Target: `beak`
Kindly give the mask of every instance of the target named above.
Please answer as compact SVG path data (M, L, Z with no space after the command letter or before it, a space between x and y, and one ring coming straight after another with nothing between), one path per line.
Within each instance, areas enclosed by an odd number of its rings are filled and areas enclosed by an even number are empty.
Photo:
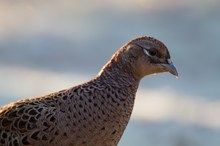
M162 66L166 68L166 70L178 78L178 73L175 67L170 59L168 59L168 64L163 63L162 65L161 63Z

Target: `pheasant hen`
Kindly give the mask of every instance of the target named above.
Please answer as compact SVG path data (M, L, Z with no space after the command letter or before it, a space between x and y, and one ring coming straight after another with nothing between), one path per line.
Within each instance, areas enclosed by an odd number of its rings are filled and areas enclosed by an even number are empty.
M177 71L171 61L169 52L166 46L161 42L151 37L138 37L124 45L116 52L110 60L101 70L95 78L87 82L77 86L44 96L17 101L0 108L0 145L3 146L117 146L118 143L128 123L132 112L136 92L140 81L144 76L164 72L169 72L177 77L178 75Z

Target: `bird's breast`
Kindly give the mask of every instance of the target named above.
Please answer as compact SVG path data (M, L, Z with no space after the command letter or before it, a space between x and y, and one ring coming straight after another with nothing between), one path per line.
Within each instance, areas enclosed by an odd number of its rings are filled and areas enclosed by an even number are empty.
M94 96L86 96L82 99L80 96L76 97L73 104L65 105L65 109L67 110L65 116L61 119L64 121L63 125L68 125L67 130L70 134L71 138L67 138L67 143L75 143L75 145L102 146L116 146L120 139L125 129L130 118L131 113L133 108L134 98L132 97L124 97L119 98L120 95L112 92L110 93L102 92L96 93L91 94Z

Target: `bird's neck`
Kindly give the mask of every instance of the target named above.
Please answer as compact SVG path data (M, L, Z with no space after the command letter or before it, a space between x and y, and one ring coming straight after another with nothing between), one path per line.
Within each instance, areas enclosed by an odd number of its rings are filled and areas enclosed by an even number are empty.
M139 85L140 79L134 75L132 71L127 70L124 65L119 63L114 60L112 60L106 64L100 72L97 77L99 79L107 85L111 85L113 88L117 88L123 91L123 90L129 94L135 94Z

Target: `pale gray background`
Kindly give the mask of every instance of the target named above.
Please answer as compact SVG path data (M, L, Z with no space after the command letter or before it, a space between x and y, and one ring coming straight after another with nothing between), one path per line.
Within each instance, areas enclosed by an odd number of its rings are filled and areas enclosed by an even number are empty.
M120 146L208 146L220 146L220 79L219 75L220 71L220 1L216 0L187 0L183 1L167 0L162 1L158 0L113 0L109 1L95 0L86 1L54 0L0 0L0 105L6 104L18 99L38 96L73 86L86 81L95 76L116 50L122 45L131 39L143 35L152 36L164 42L169 49L174 63L179 71L180 78L177 80L169 74L164 74L146 77L142 80L137 96L135 107L131 120L119 145Z

